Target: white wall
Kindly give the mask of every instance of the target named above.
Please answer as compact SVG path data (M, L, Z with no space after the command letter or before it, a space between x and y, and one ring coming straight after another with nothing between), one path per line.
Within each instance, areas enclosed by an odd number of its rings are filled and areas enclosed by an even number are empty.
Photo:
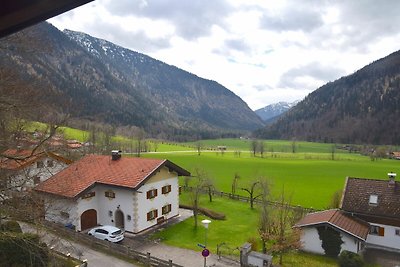
M358 249L357 246L359 241L360 243L360 240L350 235L341 232L341 237L343 242L344 242L341 246L341 252L344 250L350 251L356 253L358 253Z
M86 192L94 192L97 194L94 197L85 199L79 198L77 202L78 206L77 210L79 217L77 228L80 231L80 215L87 210L91 209L95 209L97 213L97 223L101 225L115 225L115 212L118 208L123 212L124 216L124 220L125 230L129 231L133 231L133 226L132 222L134 214L133 213L133 190L102 185L97 185L92 189ZM105 191L111 191L115 193L115 198L111 198L105 197ZM127 215L131 215L131 220L130 223L127 219ZM112 216L109 216L109 211L112 211Z
M56 174L68 166L66 163L59 161L49 157L47 157L42 159L35 162L32 165L28 166L22 170L18 171L11 179L10 183L12 187L17 186L16 190L23 191L29 188L33 188L35 186L33 177L37 176L40 177L40 183L46 180L52 176ZM43 164L43 167L37 168L37 162L42 160ZM49 161L53 161L53 166L48 166Z
M319 238L318 230L314 227L302 227L301 241L302 245L302 250L318 254L324 255L326 253L322 247L322 242ZM357 245L360 240L350 235L340 231L341 238L343 242L341 246L341 251L346 250L356 253L358 253Z
M400 250L400 236L396 235L395 234L395 230L398 229L400 230L400 227L397 227L379 224L371 223L369 224L374 225L385 228L384 229L384 236L380 236L374 235L369 234L367 238L367 244L371 244L379 246L387 247L392 249L396 249Z
M154 209L158 209L158 218L164 216L165 219L167 219L178 215L179 209L179 186L177 177L165 179L159 181L154 182L150 181L137 190L142 193L137 193L137 203L141 203L137 207L137 217L136 228L133 232L139 232L144 230L152 226L157 224L157 218L151 221L147 221L147 213ZM147 199L146 192L152 189L158 189L158 196L152 199ZM171 204L171 210L168 214L162 215L162 207L168 204ZM162 187L166 185L171 185L171 191L167 194L162 194Z
M78 221L78 215L75 201L69 199L46 196L45 199L45 220L65 225L70 224L70 223L76 226ZM68 213L68 217L64 216Z
M325 254L325 253L322 247L322 242L319 238L318 232L316 228L312 227L306 227L302 228L301 238L302 250L309 252L320 254Z

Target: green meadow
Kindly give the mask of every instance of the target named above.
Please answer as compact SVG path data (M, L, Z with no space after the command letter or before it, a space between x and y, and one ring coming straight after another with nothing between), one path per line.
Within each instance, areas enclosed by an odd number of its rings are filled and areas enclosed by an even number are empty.
M391 171L396 172L399 168L399 161L384 159L373 161L368 157L349 153L336 153L333 161L330 153L286 153L282 152L266 153L263 158L259 157L253 157L249 151L242 152L239 158L232 152L219 153L215 152L203 152L199 155L195 151L183 153L153 153L144 155L148 157L165 158L194 173L196 168L205 170L212 179L218 191L230 192L233 178L236 172L240 175L238 188L246 188L253 182L260 178L267 179L271 185L272 197L277 196L282 190L291 195L293 205L322 209L326 207L335 191L343 189L346 177L357 177L386 179L387 173ZM240 195L247 195L243 190L236 190Z
M213 180L218 191L230 192L233 178L237 172L240 176L237 193L246 196L246 192L239 188L244 188L261 177L268 180L271 186L271 199L277 197L284 188L284 193L291 196L292 204L321 209L327 207L334 193L339 190L343 190L346 177L357 177L387 179L387 173L391 171L398 172L400 161L385 159L381 159L372 161L370 157L352 153L337 148L332 158L332 144L324 144L305 142L296 142L296 153L292 153L292 141L265 141L267 152L261 157L258 153L255 158L249 150L251 141L247 140L222 139L201 141L202 146L208 148L201 151L200 155L195 151L168 152L145 154L146 157L166 158L195 174L196 167L205 170ZM207 196L203 195L200 199L200 206L225 214L227 219L220 221L213 219L208 231L208 246L211 252L215 254L218 245L225 244L221 250L224 255L238 255L237 247L251 239L259 241L258 231L259 213L258 207L250 209L249 203L244 203L226 198L214 197L213 202L209 202ZM205 229L201 225L195 230L193 217L155 234L155 238L160 238L165 244L201 251L197 244L204 242ZM298 252L284 254L283 266L338 266L336 259L313 254ZM180 199L181 203L190 204L190 193L184 192ZM222 153L215 150L217 146L227 146L227 151ZM187 143L184 145L195 146L195 143ZM199 222L206 217L200 215ZM239 157L237 151L241 151Z

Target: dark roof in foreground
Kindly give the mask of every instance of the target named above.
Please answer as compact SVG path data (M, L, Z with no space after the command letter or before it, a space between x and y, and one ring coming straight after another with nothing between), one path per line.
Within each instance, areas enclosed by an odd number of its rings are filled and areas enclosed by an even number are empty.
M396 219L400 219L400 182L395 182L390 184L389 180L383 180L347 177L341 205L342 210L349 212L371 216L392 218ZM377 196L377 203L372 205L370 202L371 194Z
M369 224L363 221L351 216L345 212L337 209L332 209L308 214L295 225L295 227L302 227L313 226L317 225L328 224L340 230L365 241L369 232Z

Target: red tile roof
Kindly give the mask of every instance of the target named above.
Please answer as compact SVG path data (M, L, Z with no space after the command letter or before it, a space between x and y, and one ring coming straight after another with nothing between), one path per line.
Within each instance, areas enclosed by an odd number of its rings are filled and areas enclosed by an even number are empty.
M400 182L394 182L391 186L388 180L366 179L362 178L353 178L349 177L346 181L341 208L346 211L349 212L366 215L400 219ZM377 195L377 204L373 205L369 203L370 195Z
M308 214L294 226L296 227L303 227L316 225L323 224L328 224L332 226L365 241L369 232L369 224L363 221L351 216L340 210L335 209L323 211Z
M70 198L76 197L81 193L96 183L135 189L139 187L154 173L161 167L165 166L177 172L179 175L190 176L190 173L167 160L143 158L137 158L123 157L117 160L112 160L111 156L95 155L88 155L81 159L37 186L35 189L36 191L48 193Z
M32 153L32 150L9 149L1 153L1 154L5 156L12 157L12 159L10 158L4 157L0 159L0 169L10 170L14 171L22 169L40 160L45 157L51 157L57 160L69 164L73 162L51 152L47 152L43 151Z

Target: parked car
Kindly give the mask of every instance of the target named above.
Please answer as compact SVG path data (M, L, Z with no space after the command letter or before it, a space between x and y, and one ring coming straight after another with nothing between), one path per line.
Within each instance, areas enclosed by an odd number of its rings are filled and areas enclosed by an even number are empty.
M113 226L106 225L104 226L99 226L91 229L88 233L88 234L93 236L99 239L116 243L122 241L124 238L124 231L118 228Z

